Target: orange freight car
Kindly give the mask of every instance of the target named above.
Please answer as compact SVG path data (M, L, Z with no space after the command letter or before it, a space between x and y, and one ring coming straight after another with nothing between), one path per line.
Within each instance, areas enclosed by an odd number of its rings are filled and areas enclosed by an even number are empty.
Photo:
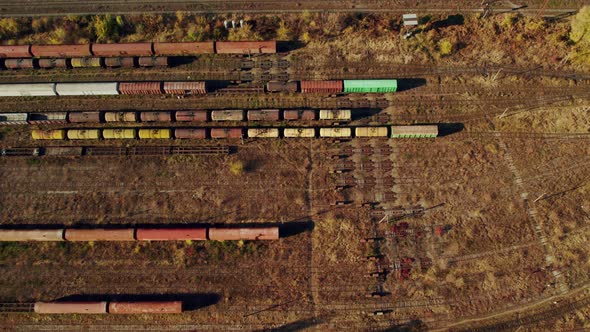
M202 54L214 54L214 42L210 41L211 42L195 42L173 43L154 43L154 53L159 56L161 55L170 56L186 56Z
M112 44L92 44L91 51L94 56L110 57L129 56L149 56L153 55L152 43L114 43Z
M34 57L59 58L84 57L88 57L92 56L90 49L90 44L82 44L78 45L31 45L31 52Z
M30 53L31 46L29 45L14 45L10 46L6 45L0 45L0 58L27 58L32 56L31 51Z
M277 45L276 41L233 41L219 42L219 41L215 43L216 53L219 54L252 54L273 53L277 53Z

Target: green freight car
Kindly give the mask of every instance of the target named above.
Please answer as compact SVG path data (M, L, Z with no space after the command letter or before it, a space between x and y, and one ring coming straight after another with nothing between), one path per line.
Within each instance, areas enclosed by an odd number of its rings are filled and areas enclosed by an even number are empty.
M438 126L434 125L413 125L409 126L391 126L391 138L434 138L438 136Z
M382 93L397 92L397 80L389 79L377 79L375 80L344 80L343 83L344 88L343 93Z

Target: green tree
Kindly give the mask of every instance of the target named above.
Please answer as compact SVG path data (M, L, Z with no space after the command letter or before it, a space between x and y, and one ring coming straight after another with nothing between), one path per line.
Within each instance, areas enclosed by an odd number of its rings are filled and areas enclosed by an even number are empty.
M276 32L276 39L278 40L287 41L292 39L293 38L292 33L288 27L286 25L284 21L281 21L278 28Z
M97 41L102 42L113 40L118 37L118 27L117 20L111 15L106 15L102 16L98 15L100 16L95 16L94 21L94 29Z

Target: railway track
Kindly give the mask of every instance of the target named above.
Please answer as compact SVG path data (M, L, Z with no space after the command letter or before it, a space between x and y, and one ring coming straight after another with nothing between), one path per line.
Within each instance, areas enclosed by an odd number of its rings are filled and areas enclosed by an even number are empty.
M0 4L0 12L2 16L17 16L32 15L36 16L75 15L88 15L100 13L130 14L137 13L173 13L177 11L184 11L192 13L218 13L222 12L245 13L278 13L307 11L312 12L403 12L454 13L485 12L480 2L458 1L453 4L442 1L432 1L419 3L409 0L400 1L374 0L350 0L346 1L324 0L306 0L295 2L287 2L275 0L246 1L234 0L223 1L203 0L182 1L176 0L164 2L153 0L142 1L136 0L125 1L115 0L100 1L94 0L74 3L62 0L42 1L35 0L24 3L16 3L3 0ZM581 7L586 1L575 2L571 0L564 0L544 11L545 15L568 13ZM519 12L526 14L539 14L542 4L541 0L527 0L518 8ZM492 12L512 12L514 7L497 6L493 5L488 9Z
M181 155L220 155L229 154L232 148L228 146L133 146L129 147L97 146L63 147L56 146L54 147L22 147L4 148L0 149L0 156L4 157L59 156L154 156Z

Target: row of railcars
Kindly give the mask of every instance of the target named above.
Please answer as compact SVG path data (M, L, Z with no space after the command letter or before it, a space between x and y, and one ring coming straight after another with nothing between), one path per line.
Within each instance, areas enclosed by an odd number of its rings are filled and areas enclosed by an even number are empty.
M139 112L129 111L115 112L103 111L81 112L59 112L37 113L0 113L0 125L52 124L79 123L102 123L155 122L197 122L220 121L291 121L300 120L304 121L323 120L349 121L353 118L351 109L333 110L292 110L264 109L262 110L197 110L175 111L145 111Z
M181 81L177 82L145 81L143 82L93 82L71 83L20 83L0 84L0 97L23 96L51 96L84 95L109 95L132 94L173 94L182 95L207 93L207 81ZM391 93L397 91L397 79L389 80L354 80L332 81L312 81L290 82L284 83L289 86L289 90L281 90L269 82L266 86L266 92L292 92L328 94L343 93ZM309 89L305 88L309 82L319 85L328 82L340 82L330 87Z
M310 127L284 128L243 128L239 127L219 128L115 128L93 129L72 129L34 130L30 133L34 140L77 140L146 139L219 139L232 138L236 139L243 138L277 138L281 137L288 138L372 138L434 138L438 136L438 125L417 125L415 126L349 127L322 127L318 128Z
M268 82L266 85L266 92L293 92L327 94L350 93L392 93L397 91L399 82L395 79L367 79L365 80L338 80L316 81Z
M145 68L154 67L165 67L169 66L169 58L164 56L148 56L144 57L113 57L109 58L101 57L75 58L53 58L49 59L43 58L39 59L33 58L13 58L3 60L3 66L7 69L47 69L60 68L64 69L79 68L132 68L141 67Z
M100 95L136 95L159 94L186 95L206 94L206 83L202 81L168 82L154 81L147 81L145 82L104 82L82 83L36 83L0 84L0 97L23 96L77 96Z
M105 44L97 43L73 45L0 45L0 58L75 58L98 57L137 57L160 56L193 56L205 54L254 54L277 53L277 41L210 41L208 42L151 42L129 43L109 43Z
M87 241L176 241L197 240L201 241L212 240L220 241L229 240L279 240L279 226L265 227L242 226L230 228L226 227L204 226L201 227L163 228L134 227L117 229L84 229L72 228L50 229L29 229L25 230L5 229L0 230L0 242L55 241L70 241L74 242Z
M118 301L66 301L62 302L34 302L33 311L38 314L178 314L183 312L183 301L140 301L128 302Z

